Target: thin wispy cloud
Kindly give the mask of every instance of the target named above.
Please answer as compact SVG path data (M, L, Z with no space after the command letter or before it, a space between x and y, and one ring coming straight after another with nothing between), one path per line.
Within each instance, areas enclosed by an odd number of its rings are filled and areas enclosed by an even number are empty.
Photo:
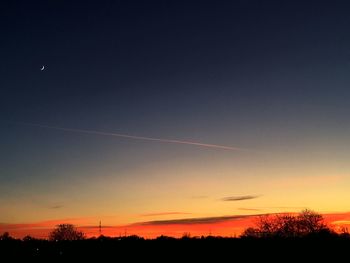
M152 137L138 136L126 134L106 132L91 130L80 129L63 127L52 126L32 123L16 122L16 124L24 125L42 128L71 132L85 134L89 134L105 136L109 136L136 140L151 141L165 143L178 144L191 145L201 147L219 149L223 150L236 151L247 151L251 152L252 150L247 149L243 148L224 145L204 143L202 142L183 140L174 139L158 138Z
M274 209L283 210L303 210L308 208L306 207L301 207L285 206L278 206L274 207L263 207L247 208L237 208L237 210L248 211L255 211L272 210L276 210Z
M58 209L63 208L63 205L55 205L48 208L52 209Z
M160 212L158 213L149 213L141 214L138 216L144 217L159 216L175 215L185 215L190 214L192 213L182 212Z
M237 210L248 211L260 211L263 209L253 208L237 208Z
M266 209L287 209L302 210L307 209L307 207L303 207L299 206L301 207L286 206L279 206L281 207L275 206L277 207L263 207Z
M259 195L244 195L240 196L232 196L226 197L219 199L222 201L239 201L255 199L261 196Z

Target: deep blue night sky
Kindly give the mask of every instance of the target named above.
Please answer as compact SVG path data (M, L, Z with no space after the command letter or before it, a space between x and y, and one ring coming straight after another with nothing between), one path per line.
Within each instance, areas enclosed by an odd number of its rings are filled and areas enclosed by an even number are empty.
M272 112L277 119L288 113L294 117L306 110L309 104L326 110L346 101L348 79L346 75L349 65L349 6L343 1L334 2L320 1L273 1L241 1L216 3L204 1L200 4L189 1L106 1L102 4L91 1L70 3L66 1L48 1L19 4L15 1L5 2L1 4L2 41L1 48L1 81L3 104L2 119L59 124L74 124L95 127L98 120L103 123L117 121L120 129L138 128L148 122L158 121L159 125L182 122L191 122L199 118L233 117L264 118ZM45 64L48 70L41 72L39 68ZM77 123L81 117L83 122Z

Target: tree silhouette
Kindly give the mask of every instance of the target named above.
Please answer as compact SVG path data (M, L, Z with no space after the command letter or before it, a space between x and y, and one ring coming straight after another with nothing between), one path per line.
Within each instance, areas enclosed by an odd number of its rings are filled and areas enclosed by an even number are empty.
M77 240L81 240L85 239L85 234L82 232L77 230L75 226L71 224L59 224L49 235L49 240L53 241L57 241L70 240L68 241Z
M9 232L5 232L1 235L0 236L0 240L11 240L14 239L10 236Z
M322 215L306 209L299 214L297 218L298 233L301 235L306 234L311 234L318 233L325 230L329 229L325 223L323 218Z
M256 238L261 237L282 237L286 238L297 237L303 237L312 235L327 234L332 233L331 229L325 224L322 215L319 214L310 210L304 210L297 215L281 214L273 216L267 215L261 216L258 220L255 228L251 227L245 230L242 235L244 237L252 237Z

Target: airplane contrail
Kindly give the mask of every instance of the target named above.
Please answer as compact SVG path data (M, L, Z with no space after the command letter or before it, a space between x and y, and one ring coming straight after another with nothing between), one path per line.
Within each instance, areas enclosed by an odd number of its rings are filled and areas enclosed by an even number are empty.
M18 124L37 127L49 129L59 130L63 131L79 133L99 135L106 136L111 136L130 139L148 141L153 141L167 143L179 144L192 145L202 147L213 148L225 150L236 151L252 151L247 149L236 147L222 145L197 142L193 141L181 140L170 139L139 136L117 133L104 132L100 131L80 129L63 127L45 125L32 123L16 122Z

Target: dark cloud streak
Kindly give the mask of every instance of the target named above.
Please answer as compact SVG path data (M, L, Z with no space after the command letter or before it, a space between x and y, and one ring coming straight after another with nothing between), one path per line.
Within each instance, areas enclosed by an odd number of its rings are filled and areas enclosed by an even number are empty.
M58 209L63 208L63 205L55 205L48 208L52 209Z
M234 215L232 216L228 216L210 217L190 218L181 219L163 220L159 220L151 221L136 223L133 225L169 225L173 224L180 225L201 224L209 224L223 222L228 221L237 220L250 217L259 216L257 215Z
M261 196L259 195L245 195L243 196L235 196L225 197L220 200L225 201L241 201L246 200L255 199Z

